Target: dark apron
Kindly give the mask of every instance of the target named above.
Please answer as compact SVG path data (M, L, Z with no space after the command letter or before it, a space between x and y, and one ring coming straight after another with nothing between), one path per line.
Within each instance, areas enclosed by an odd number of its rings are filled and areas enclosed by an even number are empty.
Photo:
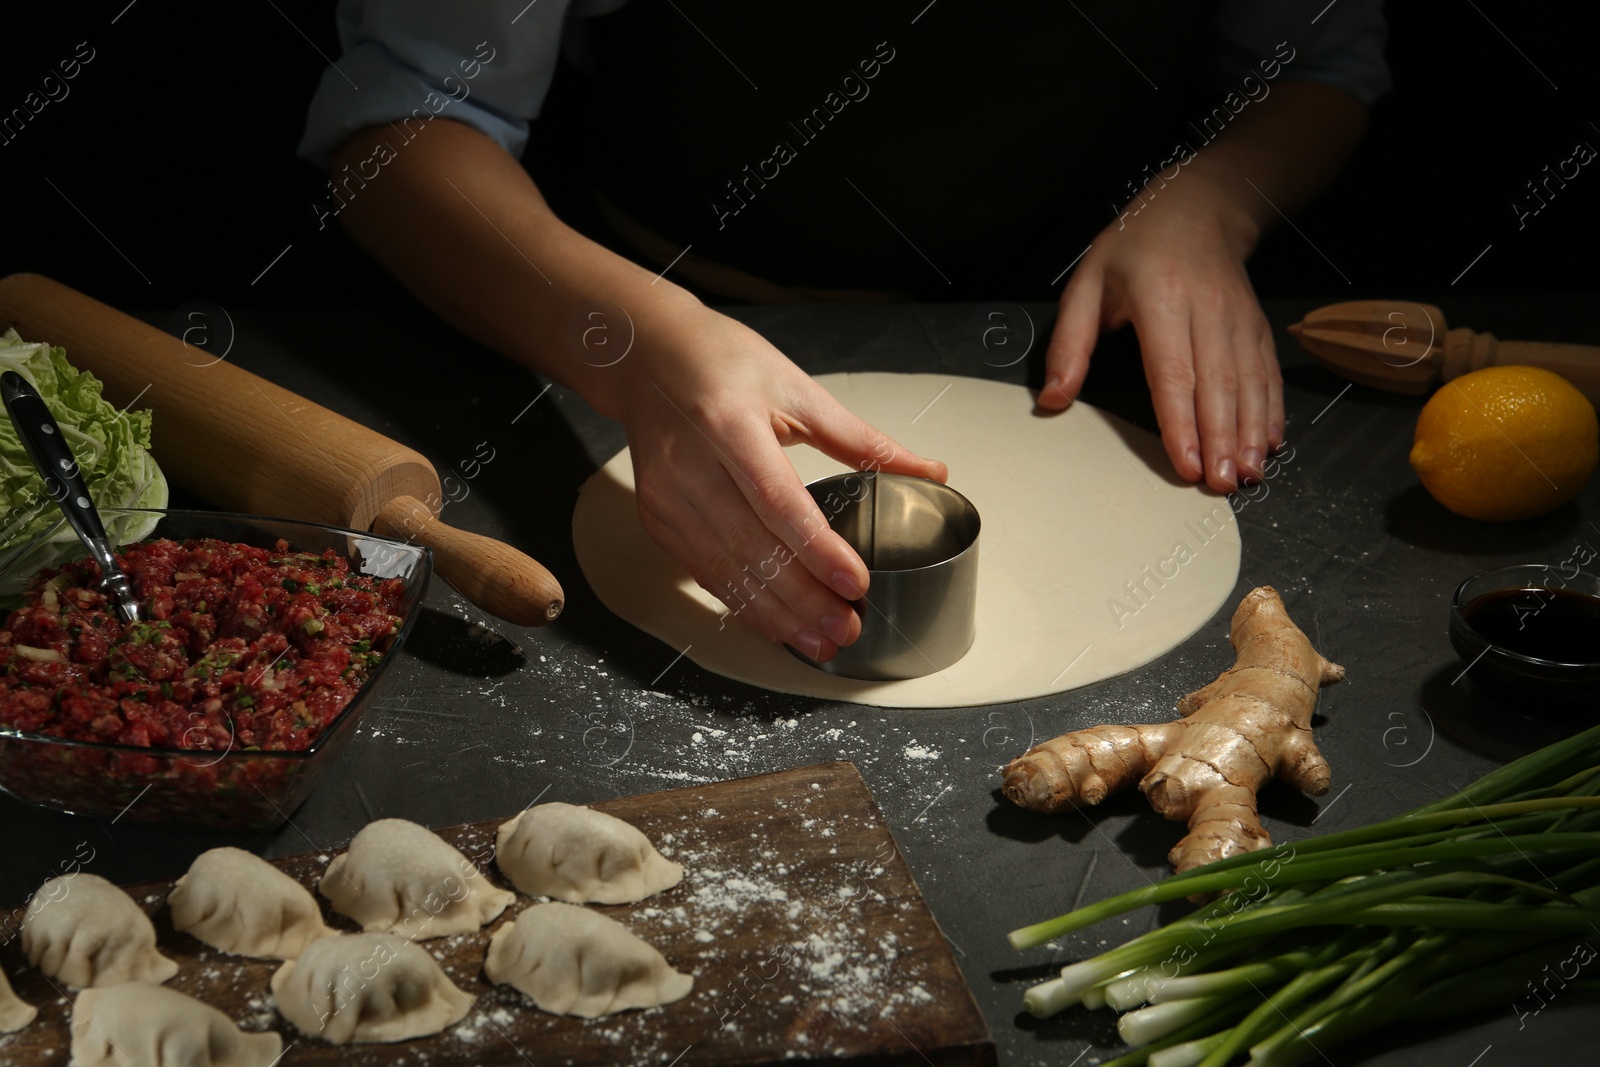
M692 254L786 287L891 292L929 300L1040 297L1060 290L1051 284L1170 152L1187 105L1204 6L1177 0L1157 3L937 1L910 24L927 0L890 5L832 0L782 5L710 0L634 0L619 11L581 26L589 55L581 69L564 62L541 124L555 132L530 146L530 167L539 178L542 162L585 173L618 225L657 262L692 244Z

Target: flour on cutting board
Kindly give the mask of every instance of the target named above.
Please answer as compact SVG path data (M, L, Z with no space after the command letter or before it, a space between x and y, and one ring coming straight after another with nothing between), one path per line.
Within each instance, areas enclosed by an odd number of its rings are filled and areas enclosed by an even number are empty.
M853 836L866 827L867 817L848 813L822 814L822 791L810 791L797 797L777 799L763 821L778 824L772 833L751 836L770 843L733 861L719 841L718 808L685 809L683 829L656 835L661 852L685 866L685 879L677 889L642 903L620 919L638 935L656 944L689 933L692 958L672 958L673 965L698 975L694 997L709 997L718 1031L760 1026L774 1007L790 1007L799 999L844 1027L893 1014L902 1007L931 999L923 984L925 959L904 955L894 924L866 914L886 900L874 885L892 851L853 863L797 865L781 844L794 825L823 841ZM759 949L727 947L754 930L760 931ZM736 976L718 985L703 978L711 969ZM641 1026L662 1009L640 1015Z
M663 950L674 967L695 976L696 986L685 1002L584 1022L584 1035L624 1049L640 1063L667 1049L668 1034L682 1033L683 1012L693 1012L704 1031L703 1044L763 1030L799 1010L809 1019L827 1018L832 1029L847 1031L933 1000L925 984L932 979L925 956L904 951L896 919L882 914L888 899L874 886L894 852L886 843L868 860L817 863L814 848L809 862L795 860L795 849L767 845L730 851L722 811L707 805L682 807L678 826L653 834L660 852L685 866L684 882L660 895L632 905L605 910L635 934ZM794 823L819 838L856 837L875 821L862 814L822 812L827 800L820 790L778 799L760 821L775 824L771 834L756 835L758 841L792 841ZM505 1039L521 1013L535 1011L524 996L508 986L483 993L468 1018L442 1036L475 1047ZM465 854L478 857L489 842L474 834L456 842ZM811 1038L801 1029L794 1038L802 1051Z

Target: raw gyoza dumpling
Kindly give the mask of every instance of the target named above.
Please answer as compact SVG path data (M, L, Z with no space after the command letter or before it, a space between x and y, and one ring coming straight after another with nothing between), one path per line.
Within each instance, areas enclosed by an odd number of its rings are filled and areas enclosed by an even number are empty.
M23 1001L16 995L3 971L0 971L0 1033L9 1033L26 1027L37 1015L37 1009Z
M284 963L274 974L270 985L278 1011L304 1033L338 1045L354 1042L392 1042L435 1034L463 1019L475 999L454 986L428 952L392 932L332 936L311 942L297 959Z
M282 871L252 853L237 848L223 847L203 852L177 882L168 899L174 927L223 952L259 958L289 959L298 956L308 942L333 933L324 923L317 903L309 891Z
M71 1055L77 1067L268 1067L281 1055L282 1039L276 1032L248 1033L240 1030L228 1016L192 997L173 990L140 982L132 982L82 991L75 1000L71 1022Z
M627 822L595 810L559 802L552 802L527 809L497 829L496 863L518 889L532 896L546 896L566 902L616 904L635 902L679 884L683 875L682 865L663 858L644 834Z
M39 967L46 975L79 989L135 981L161 984L178 972L178 964L157 952L154 927L143 909L118 887L99 876L79 871L46 881L35 895L22 924L22 948L30 963Z
M468 858L424 826L401 819L383 819L370 823L353 838L347 852L332 861L318 888L337 911L359 922L367 932L393 931L414 941L469 932L494 919L515 899L514 894L492 886Z
M581 907L557 902L530 906L513 922L502 926L492 937L483 970L491 981L513 986L529 996L538 1007L550 1013L594 1018L625 1010L651 1007L679 1000L690 992L694 979L673 969L656 949L608 917Z

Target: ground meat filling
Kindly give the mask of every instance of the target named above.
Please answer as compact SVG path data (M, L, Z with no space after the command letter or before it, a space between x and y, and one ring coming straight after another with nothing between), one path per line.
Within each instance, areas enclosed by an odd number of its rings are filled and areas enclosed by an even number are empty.
M377 666L401 625L402 581L353 574L343 556L294 552L281 539L273 550L211 539L162 540L128 546L117 558L136 591L145 621L124 626L98 587L100 567L89 559L37 574L29 584L25 605L11 613L0 633L0 725L63 738L138 746L207 750L299 750L307 748L344 708Z

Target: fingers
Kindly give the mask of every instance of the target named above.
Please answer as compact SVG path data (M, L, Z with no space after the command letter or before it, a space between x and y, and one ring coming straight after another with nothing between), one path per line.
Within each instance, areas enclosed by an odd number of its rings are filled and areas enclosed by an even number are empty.
M1268 448L1269 383L1266 366L1260 358L1259 333L1254 322L1235 334L1230 354L1235 359L1237 378L1237 408L1236 441L1237 477L1239 482L1259 480L1263 475L1263 464Z
M1135 304L1133 322L1143 353L1144 366L1164 445L1176 471L1188 481L1199 481L1204 474L1196 416L1196 369L1191 342L1187 307L1181 304L1156 306Z
M674 478L682 471L641 471L638 482L655 488L640 491L640 519L647 533L687 569L696 582L726 605L725 626L731 617L778 643L789 643L818 662L831 659L839 647L859 637L859 617L844 599L824 588L796 559L796 554L772 534L748 505L731 477L715 463L708 463L689 479Z
M1135 300L1132 317L1144 354L1145 369L1166 449L1179 475L1191 481L1201 479L1218 492L1233 492L1241 482L1263 478L1265 456L1283 442L1284 418L1281 375L1267 322L1247 292L1248 305L1241 309L1238 294L1207 295L1189 293L1169 301Z
M1220 334L1220 324L1213 321L1198 321L1191 324L1196 380L1195 403L1207 484L1221 492L1230 492L1237 488L1237 442L1240 380L1229 337Z
M767 636L793 645L818 661L830 660L839 647L853 642L859 634L859 616L843 596L823 586L798 557L798 553L780 539L734 490L718 497L715 507L701 513L708 531L720 531L724 551L711 561L725 570L739 567L738 587L742 603L735 611L753 607L758 622L764 619L776 624Z
M725 607L721 625L745 625L772 642L790 644L816 661L825 662L835 656L838 645L814 624L808 624L793 613L759 576L763 570L774 573L760 562L743 564L720 546L708 555L705 548L713 531L702 524L684 524L674 527L646 523L647 529L662 547L682 563L700 586L718 598ZM691 534L688 525L699 525ZM691 540L698 549L691 549Z
M851 603L866 593L870 574L858 554L832 528L785 455L783 444L807 442L860 470L879 470L944 481L948 473L943 463L917 456L855 416L764 342L752 342L738 379L701 392L695 405L645 403L624 413L634 457L640 520L649 535L676 559L738 619L775 641L787 642L815 660L826 660L860 635L860 618Z
M771 426L752 417L724 424L718 432L721 478L697 481L695 522L678 521L675 534L661 537L681 559L697 555L695 579L771 639L790 643L813 659L825 661L860 635L860 619L848 601L861 598L868 588L869 574L858 554L838 535L792 468ZM835 398L806 379L811 388L801 396L783 439L807 441L832 457L864 471L881 471L945 481L949 473L943 463L917 456L843 407ZM721 551L693 553L694 544L723 546ZM738 602L729 600L729 583Z
M1045 382L1038 399L1039 406L1051 410L1063 409L1078 395L1088 370L1090 358L1096 343L1102 319L1101 305L1104 280L1101 270L1087 262L1069 281L1060 299L1060 313L1047 351Z
M918 456L847 409L818 385L816 394L807 399L804 425L795 428L809 443L832 458L858 470L902 474L944 482L948 479L948 468L944 463Z
M1286 419L1283 396L1283 378L1276 354L1271 330L1264 322L1258 347L1265 371L1268 387L1267 442L1268 451L1275 451L1284 444Z
M737 490L762 524L794 553L799 562L818 582L845 600L859 599L867 590L869 578L865 564L844 540L831 529L823 513L799 479L769 426L754 419L729 426L726 436L726 464Z

